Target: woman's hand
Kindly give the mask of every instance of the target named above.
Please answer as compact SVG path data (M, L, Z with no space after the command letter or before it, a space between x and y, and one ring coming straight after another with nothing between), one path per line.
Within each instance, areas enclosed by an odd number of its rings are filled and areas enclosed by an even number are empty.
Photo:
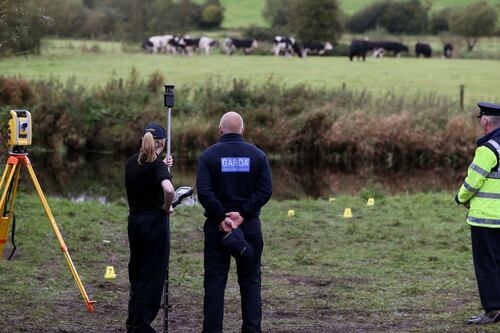
M168 167L172 167L173 163L173 157L171 156L166 156L164 160L163 161Z

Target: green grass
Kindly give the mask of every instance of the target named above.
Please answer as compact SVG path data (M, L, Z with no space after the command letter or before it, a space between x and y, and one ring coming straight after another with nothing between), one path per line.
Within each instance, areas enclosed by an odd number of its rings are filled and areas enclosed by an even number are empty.
M471 330L463 323L467 317L481 311L471 257L469 229L463 220L464 210L454 206L452 193L425 194L376 197L374 207L366 207L366 192L364 196L340 196L333 203L326 200L272 201L261 211L265 244L263 262L263 327L265 332L364 332L368 331L417 332L462 332ZM0 332L37 332L41 330L73 332L116 332L124 327L128 289L127 271L128 251L126 228L126 207L122 204L101 205L95 202L77 204L61 199L49 198L49 202L83 281L92 299L97 301L95 315L88 315L36 197L21 195L17 202L18 231L17 235L18 253L13 261L0 261ZM172 217L171 292L171 330L177 332L200 332L202 317L203 243L201 207L178 208ZM233 266L226 292L226 314L225 327L228 332L237 331L240 325L239 295ZM103 277L107 265L113 265L119 277L113 281L106 281ZM345 207L352 208L354 218L345 220L341 213ZM295 209L295 218L286 217L289 209ZM497 326L484 327L484 332L494 332Z
M458 96L458 86L465 83L467 100L474 101L480 99L496 99L498 95L497 88L500 84L500 77L491 74L500 72L500 62L489 60L464 60L456 59L449 61L438 59L390 58L376 59L370 58L365 62L349 62L347 57L310 57L306 59L257 56L246 56L236 55L232 57L221 55L182 57L136 53L122 53L120 43L104 42L98 43L102 53L86 53L80 51L80 41L49 41L42 56L16 57L0 59L0 72L4 75L17 75L29 79L55 77L64 80L75 77L78 82L92 86L106 83L112 78L127 78L133 66L144 79L155 71L160 71L168 81L179 85L188 85L202 83L209 79L231 80L235 78L249 79L252 84L259 85L271 79L287 85L306 84L317 87L340 87L345 82L348 89L365 90L379 94L384 94L388 92L405 95L411 94L434 93L439 95ZM88 48L95 42L86 42Z

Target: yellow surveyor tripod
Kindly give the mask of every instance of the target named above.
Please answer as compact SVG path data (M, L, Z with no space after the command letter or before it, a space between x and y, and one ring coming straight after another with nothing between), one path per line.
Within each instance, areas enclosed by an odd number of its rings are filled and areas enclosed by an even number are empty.
M11 111L11 119L9 122L9 145L14 144L9 151L9 155L6 166L0 181L0 189L2 194L0 198L0 259L2 256L7 237L10 221L12 221L14 214L14 206L22 165L26 166L38 196L42 204L46 214L73 276L86 305L87 308L92 314L94 310L93 305L94 301L90 300L69 254L68 249L64 241L38 181L32 166L28 157L26 146L31 144L31 120L29 111ZM7 205L9 206L7 211Z

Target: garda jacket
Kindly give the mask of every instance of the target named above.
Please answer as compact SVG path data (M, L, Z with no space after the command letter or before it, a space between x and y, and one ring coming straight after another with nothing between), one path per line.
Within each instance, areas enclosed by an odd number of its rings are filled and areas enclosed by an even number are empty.
M496 228L500 228L500 174L499 167L500 145L500 128L498 128L478 140L474 158L468 169L467 176L455 199L460 205L469 202L470 206L466 219L467 223L474 226Z

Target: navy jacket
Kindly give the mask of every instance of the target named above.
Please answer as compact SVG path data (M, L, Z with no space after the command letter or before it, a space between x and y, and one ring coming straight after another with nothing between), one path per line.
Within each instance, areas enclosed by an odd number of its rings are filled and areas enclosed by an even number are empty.
M227 212L236 211L240 213L245 220L241 226L244 231L251 231L253 220L258 220L261 207L267 203L272 193L272 178L269 163L264 152L252 145L244 141L240 134L229 133L222 136L217 143L205 150L199 158L197 171L196 184L199 201L204 208L207 220L217 227L225 218Z

